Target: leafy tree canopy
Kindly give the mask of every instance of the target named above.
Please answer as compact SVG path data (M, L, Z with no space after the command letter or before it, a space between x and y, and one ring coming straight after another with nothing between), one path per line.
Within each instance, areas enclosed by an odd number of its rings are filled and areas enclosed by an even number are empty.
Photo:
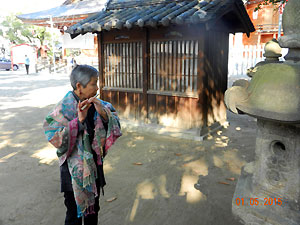
M258 5L255 9L255 11L260 10L263 5L270 5L268 4L277 5L275 6L279 7L283 4L287 2L289 0L263 0L263 1L258 4ZM248 1L250 0L246 0Z
M36 40L37 42L38 40L40 45L43 45L45 40L50 40L52 35L48 32L47 32L45 27L33 26L34 25L25 24L14 15L13 14L9 16L6 16L5 20L1 23L1 24L4 30L0 31L0 36L2 36L7 39L13 44L18 44L27 43L36 44Z

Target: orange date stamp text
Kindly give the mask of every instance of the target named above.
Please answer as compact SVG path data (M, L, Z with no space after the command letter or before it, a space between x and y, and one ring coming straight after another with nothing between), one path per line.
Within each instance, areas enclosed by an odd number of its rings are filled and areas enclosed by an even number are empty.
M266 198L262 199L256 198L236 198L235 200L235 204L238 206L270 206L277 205L281 206L282 204L282 198Z

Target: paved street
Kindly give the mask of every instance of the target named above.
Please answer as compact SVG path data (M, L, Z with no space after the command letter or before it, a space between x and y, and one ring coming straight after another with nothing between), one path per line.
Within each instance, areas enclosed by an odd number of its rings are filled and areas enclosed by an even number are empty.
M223 224L240 225L231 212L232 197L241 168L245 163L254 160L255 122L251 117L230 115L230 126L207 140L199 142L169 137L151 133L145 133L130 132L123 128L123 135L111 149L105 161L105 171L107 183L105 190L105 197L101 196L101 209L99 219L101 225L123 225L127 224L146 225L219 225ZM70 88L68 75L37 74L25 75L24 71L0 71L0 210L0 225L63 225L65 210L63 203L63 197L59 190L59 170L55 150L45 139L42 128L42 121L55 103L59 101ZM200 191L193 187L199 181ZM234 181L226 180L233 177Z

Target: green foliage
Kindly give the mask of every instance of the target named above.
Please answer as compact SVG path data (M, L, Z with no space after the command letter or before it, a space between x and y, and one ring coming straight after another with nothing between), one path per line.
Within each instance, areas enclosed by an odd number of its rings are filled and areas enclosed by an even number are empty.
M52 35L48 32L47 32L45 27L33 26L34 25L25 24L14 15L13 14L11 15L6 17L4 21L0 24L4 27L2 33L0 30L0 36L2 36L7 39L13 44L17 44L28 43L35 44L37 40L39 41L41 45L43 45L45 40L50 40Z
M276 5L278 9L282 4L283 4L287 2L287 0L263 0L262 2L258 4L258 5L255 9L255 11L260 10L263 5L270 5L268 4Z
M27 29L27 25L23 25L22 21L18 20L14 15L9 15L11 16L6 16L5 20L0 24L4 27L4 29L7 31L2 32L2 36L10 40L11 43L16 44L20 44L25 42L25 37L21 34L23 29L24 30Z
M49 42L51 39L51 34L48 32L46 32L46 28L45 27L33 26L34 30L34 37L38 39L39 39L41 45L44 45L44 41L48 40Z
M48 42L47 47L48 45L49 49L47 52L47 56L50 58L52 58L53 54L53 49L56 53L57 52L57 48L56 47L59 43L59 37L58 35L54 33L52 39L53 37L54 41L52 43L51 36L50 34L49 37L46 38ZM53 47L53 43L54 45L54 50Z

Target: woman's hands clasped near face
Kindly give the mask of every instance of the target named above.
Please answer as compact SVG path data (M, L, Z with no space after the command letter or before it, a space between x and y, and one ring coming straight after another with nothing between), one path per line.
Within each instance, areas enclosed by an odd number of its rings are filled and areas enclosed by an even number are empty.
M95 97L91 97L91 98L85 100L81 102L82 101L79 101L78 108L78 118L81 123L84 121L87 115L88 109L92 106L90 105L94 104L96 111L106 120L108 120L108 117L103 105L100 100Z
M108 120L108 117L106 111L104 110L104 106L101 102L100 100L95 97L93 97L89 99L89 102L94 104L96 111L106 120Z
M88 110L91 106L90 102L89 104L89 99L87 99L81 102L80 100L77 107L79 123L80 121L82 124L85 119L87 115L88 111ZM87 107L84 107L85 106Z

